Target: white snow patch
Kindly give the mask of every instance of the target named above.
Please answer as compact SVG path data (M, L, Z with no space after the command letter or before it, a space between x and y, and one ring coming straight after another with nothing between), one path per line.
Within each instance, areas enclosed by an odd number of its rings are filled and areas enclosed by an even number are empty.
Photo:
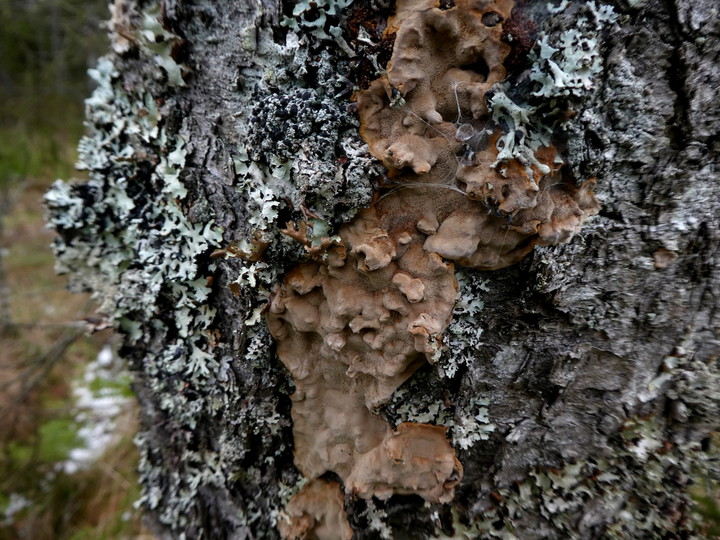
M112 387L91 388L96 381L121 381L129 376L113 353L110 345L105 345L99 353L96 359L88 365L82 378L72 391L75 397L76 421L80 426L77 434L83 445L69 451L67 460L60 465L67 474L72 474L93 464L118 438L117 430L119 417L131 406L133 400L122 393L120 389Z
M0 524L5 525L9 525L13 523L13 516L17 513L31 505L32 501L17 493L12 493L9 497L9 501L6 507L1 511L3 518Z

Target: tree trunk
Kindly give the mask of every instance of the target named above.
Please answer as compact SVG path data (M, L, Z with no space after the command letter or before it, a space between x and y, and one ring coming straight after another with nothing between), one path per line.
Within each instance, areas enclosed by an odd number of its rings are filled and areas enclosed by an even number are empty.
M294 521L291 499L315 476L346 486L339 520L346 518L355 538L689 538L704 531L690 499L694 481L716 477L709 435L718 426L718 185L720 24L713 0L617 0L614 4L441 0L433 12L439 21L464 8L481 10L505 63L463 66L489 82L502 69L507 79L472 101L457 86L441 98L459 116L421 119L442 145L456 145L459 172L468 151L521 151L526 137L556 148L565 164L547 161L576 202L594 176L600 209L567 243L523 235L522 262L454 265L459 289L440 352L408 356L412 365L374 406L381 431L399 426L448 425L448 453L462 465L463 478L437 498L417 488L349 489L355 476L334 465L309 474L291 420L304 389L264 322L267 299L281 299L288 270L325 272L323 254L351 244L345 225L368 215L357 211L405 200L447 201L458 195L453 175L436 192L420 181L435 164L384 160L369 139L363 92L398 70L403 22L394 36L383 32L396 7L380 0L322 0L317 2L167 0L114 0L111 51L93 73L99 87L87 103L88 134L79 145L81 165L90 172L88 182L55 184L46 197L60 270L67 271L75 288L91 291L123 338L122 352L134 374L142 424L136 440L148 525L160 538L276 538L283 523ZM383 111L408 112L426 79L414 89L385 85L390 103ZM413 54L451 63L450 43L418 39ZM318 515L306 532L331 539L347 534ZM507 142L461 143L463 128L480 138L483 127ZM485 199L487 222L516 217ZM508 224L497 250L509 253Z

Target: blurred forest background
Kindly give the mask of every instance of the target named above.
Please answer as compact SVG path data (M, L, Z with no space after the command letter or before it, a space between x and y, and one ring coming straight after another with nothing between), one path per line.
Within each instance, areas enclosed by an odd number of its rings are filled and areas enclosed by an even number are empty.
M42 194L55 179L83 178L74 168L77 143L83 132L83 101L93 90L87 71L108 48L104 21L110 17L107 0L0 0L0 539L111 539L148 537L132 504L139 497L135 474L137 455L132 443L135 413L127 376L112 351L112 336L108 330L89 336L84 318L92 317L94 309L91 299L65 291L66 279L55 275L51 250L52 235L43 225Z

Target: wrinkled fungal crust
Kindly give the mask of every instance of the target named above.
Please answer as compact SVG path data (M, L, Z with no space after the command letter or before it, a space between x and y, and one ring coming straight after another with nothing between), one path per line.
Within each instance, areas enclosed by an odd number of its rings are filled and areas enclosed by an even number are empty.
M349 540L352 536L352 531L345 512L343 496L340 486L337 482L331 482L320 479L316 479L308 482L298 496L289 503L284 515L277 525L283 538L314 538L318 540Z
M387 497L394 493L417 493L432 501L449 501L462 469L445 437L444 428L406 424L395 431L372 411L389 400L394 391L426 360L431 360L440 347L440 335L449 322L457 291L452 265L445 264L439 256L422 249L423 235L413 230L412 221L392 231L379 230L374 212L370 209L339 232L343 244L330 247L325 262L305 263L291 271L270 304L269 329L277 341L278 354L291 373L296 385L292 408L296 464L306 477L315 478L328 471L336 472L345 481L345 488L363 497ZM422 447L416 448L413 435L422 439Z
M525 162L501 156L507 133L491 123L485 97L491 86L507 76L503 64L510 47L501 41L502 22L511 16L512 0L458 0L453 7L441 9L437 0L398 0L396 15L389 20L386 35L395 33L394 50L386 73L357 95L362 135L374 156L385 164L394 185L343 229L322 254L292 270L276 290L269 306L268 323L281 360L291 373L296 385L292 408L296 466L311 480L331 471L342 479L345 491L366 498L386 498L394 494L418 494L430 502L449 502L462 476L462 467L441 426L405 423L394 428L374 413L425 362L434 362L442 345L442 334L450 321L458 290L452 262L486 271L503 268L520 261L534 246L567 241L598 208L590 180L578 187L563 171L553 147L540 148ZM317 497L335 497L336 485L313 481L291 501L281 533L287 538L325 537L308 523ZM337 529L334 538L346 533Z

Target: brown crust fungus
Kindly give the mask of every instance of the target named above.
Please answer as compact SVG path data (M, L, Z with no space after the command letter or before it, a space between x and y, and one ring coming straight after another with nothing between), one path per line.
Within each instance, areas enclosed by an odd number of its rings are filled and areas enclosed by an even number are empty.
M492 85L503 80L507 74L503 63L511 48L503 41L503 21L510 19L513 0L459 0L450 9L440 9L436 0L398 0L396 15L389 20L388 29L396 34L394 51L386 74L358 95L358 109L361 120L361 133L372 153L386 165L398 188L384 195L375 206L383 228L396 216L403 214L416 216L418 228L428 236L424 248L464 265L484 270L500 269L519 261L536 245L546 245L569 240L585 219L597 212L599 205L592 192L593 182L589 181L579 187L563 176L553 147L538 148L530 166L509 159L498 160L499 129L488 137L485 127L491 124L484 96Z
M303 540L307 539L326 540L351 540L352 532L344 507L344 499L340 485L336 482L315 479L309 481L298 495L291 500L280 519L277 527L282 537L291 540Z
M306 478L316 479L330 470L339 476L346 492L365 498L386 498L394 494L418 494L430 502L450 502L463 473L442 426L406 423L394 428L374 412L426 361L433 363L441 346L441 336L451 318L457 292L452 262L484 270L501 269L519 261L536 245L567 241L598 208L591 180L578 187L559 169L554 147L538 149L530 166L508 159L498 160L500 131L481 141L490 120L485 100L487 89L507 76L503 64L510 47L502 41L502 22L510 17L513 0L457 0L453 6L440 8L439 0L398 0L396 15L389 20L386 35L395 33L394 49L386 73L357 95L362 134L372 154L386 165L396 185L339 231L339 240L323 244L323 253L294 269L276 289L269 305L268 326L277 343L277 354L296 382L292 411L296 464ZM318 531L332 521L312 517L317 499L337 497L338 485L314 479L290 502L281 532L285 538L331 538ZM336 538L345 538L344 525L337 525Z
M309 262L296 267L277 289L270 304L268 318L269 328L276 340L278 355L292 375L296 385L292 408L296 465L306 477L315 478L331 470L343 479L346 489L364 497L377 496L384 498L394 493L419 493L432 502L449 500L461 469L445 436L445 428L421 431L427 455L422 458L423 467L408 453L415 448L407 439L414 430L409 425L395 431L373 411L389 400L392 394L424 361L432 361L440 346L440 336L450 320L457 292L452 264L447 264L436 254L423 249L424 236L410 225L389 230L378 229L374 210L369 209L340 231L342 246L331 246L323 262ZM426 479L429 470L435 479L434 484Z

